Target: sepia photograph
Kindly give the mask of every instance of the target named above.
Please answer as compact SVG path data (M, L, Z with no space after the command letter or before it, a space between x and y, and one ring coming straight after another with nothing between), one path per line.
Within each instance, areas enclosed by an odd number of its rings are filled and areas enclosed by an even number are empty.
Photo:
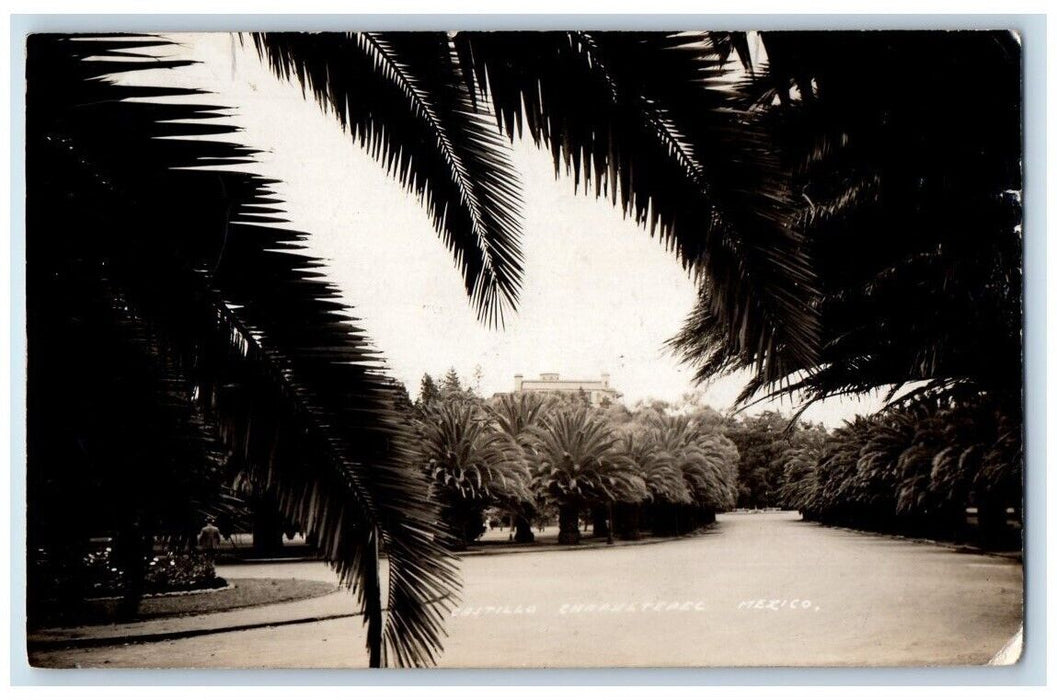
M896 668L1009 666L1022 658L1025 620L1024 103L1023 35L1013 30L690 29L674 30L368 30L350 24L348 31L30 33L25 39L25 378L25 476L25 565L24 656L35 669L301 669Z

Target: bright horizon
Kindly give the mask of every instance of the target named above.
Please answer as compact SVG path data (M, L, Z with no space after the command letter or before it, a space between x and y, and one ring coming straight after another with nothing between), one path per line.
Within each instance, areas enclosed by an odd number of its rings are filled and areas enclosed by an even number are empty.
M747 378L744 372L721 378L702 388L692 382L693 371L664 348L665 341L677 333L694 303L695 287L673 254L604 199L574 193L572 178L555 178L550 156L526 141L514 141L513 161L521 175L525 199L522 242L525 264L517 313L507 314L505 330L490 330L477 320L452 259L433 229L424 209L311 100L304 99L298 86L278 80L261 64L253 49L227 34L176 35L178 57L201 61L197 65L172 70L138 72L122 80L157 82L212 91L202 101L233 107L232 121L243 129L232 138L262 151L256 165L241 167L281 181L274 186L293 228L309 234L306 251L325 260L328 279L338 286L355 319L385 358L390 375L403 382L414 399L425 372L439 380L451 366L470 385L479 366L481 395L512 391L515 373L530 379L551 371L566 379L596 380L605 371L628 407L647 398L678 402L688 393L699 393L701 402L727 412ZM882 405L879 396L862 400L832 399L809 408L803 418L835 427L857 413L870 413ZM796 406L787 400L757 404L748 414L774 408L789 414Z

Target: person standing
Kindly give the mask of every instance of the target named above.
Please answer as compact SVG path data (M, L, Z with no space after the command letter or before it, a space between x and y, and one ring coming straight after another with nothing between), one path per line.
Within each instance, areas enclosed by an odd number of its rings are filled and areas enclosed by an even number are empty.
M205 526L200 531L198 537L198 547L211 559L219 548L221 540L220 530L215 524L214 517L207 517Z

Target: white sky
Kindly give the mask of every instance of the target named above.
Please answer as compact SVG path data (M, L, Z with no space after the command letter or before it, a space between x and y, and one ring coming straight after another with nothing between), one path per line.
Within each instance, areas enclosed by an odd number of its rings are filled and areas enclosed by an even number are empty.
M489 330L477 321L464 292L461 278L422 207L311 100L303 100L299 87L277 80L259 61L253 49L224 34L173 35L181 45L179 55L202 62L195 66L162 72L137 72L131 79L200 88L218 93L205 99L210 103L235 106L234 120L243 130L234 137L241 143L264 151L255 170L276 180L293 228L310 233L309 251L330 263L329 275L388 362L391 371L415 397L423 372L439 376L452 366L466 382L481 368L480 391L485 395L512 389L514 373L534 377L542 372L558 372L566 379L591 379L606 371L628 405L648 397L676 401L688 392L700 391L702 401L720 410L728 409L746 378L740 375L720 379L703 388L691 383L692 371L663 349L665 340L675 334L694 303L694 287L673 255L604 200L574 194L572 179L555 180L550 157L529 143L515 143L514 160L524 184L523 248L526 264L518 313L508 316L505 330ZM877 410L879 398L862 401L832 400L812 407L804 417L834 426L855 413ZM788 412L793 406L787 399L779 408ZM775 406L759 405L751 413Z

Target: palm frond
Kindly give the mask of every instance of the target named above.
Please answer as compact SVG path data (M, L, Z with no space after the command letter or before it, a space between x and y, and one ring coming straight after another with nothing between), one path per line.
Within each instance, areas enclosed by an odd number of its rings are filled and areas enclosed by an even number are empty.
M471 402L445 402L427 411L422 420L416 421L417 433L415 446L416 460L430 470L435 481L442 481L462 499L479 501L483 503L498 503L509 506L532 501L533 496L528 487L530 475L521 447L516 440L490 421L490 416Z
M523 260L520 247L521 201L519 177L512 164L509 148L468 91L448 35L442 32L355 33L258 33L251 36L257 51L279 77L294 79L365 149L422 202L463 276L466 290L480 318L495 326L502 323L504 308L515 308L519 291Z
M526 131L536 143L549 145L557 174L563 170L598 196L605 195L663 240L710 290L711 312L727 333L714 337L727 354L762 360L779 347L807 364L818 354L813 275L800 233L786 224L794 211L789 185L767 130L760 127L753 111L744 108L724 52L705 36L684 33L588 32L486 33L460 32L455 41L473 89L492 101L499 125L511 138Z
M548 402L542 395L531 393L520 393L516 394L503 394L497 397L487 409L497 424L498 428L519 443L523 449L530 450L532 446L532 431L542 418L548 407Z
M618 437L606 420L587 406L569 407L555 405L531 431L535 446L535 455L538 462L535 478L538 486L559 501L594 502L622 501L638 502L647 496L646 484L636 470L635 464L619 450Z

